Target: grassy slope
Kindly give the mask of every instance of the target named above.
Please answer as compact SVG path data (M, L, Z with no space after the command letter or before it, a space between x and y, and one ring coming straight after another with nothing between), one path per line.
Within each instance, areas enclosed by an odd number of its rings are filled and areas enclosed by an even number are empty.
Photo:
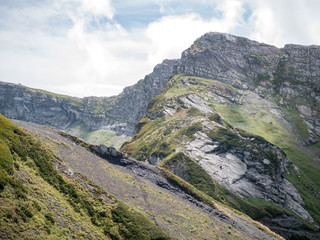
M76 136L92 144L103 144L108 146L112 146L118 149L124 142L129 140L132 138L125 135L122 135L118 136L115 131L104 129L102 129L94 131L85 126L83 123L78 122L78 123L73 126L69 129L67 131L70 135Z
M12 239L63 239L73 237L77 239L153 239L168 239L168 236L141 214L130 208L81 175L74 174L78 177L77 181L63 176L56 170L54 165L60 163L56 156L47 150L35 139L13 124L0 114L0 147L1 151L0 160L0 230L1 238ZM91 185L91 190L85 187Z
M187 86L182 83L185 77L181 75L177 75L171 80L160 96L155 97L149 106L148 115L159 112L163 112L165 106L168 102L177 101L177 97L189 94L196 94L213 109L221 115L225 124L234 127L246 130L248 134L261 136L284 150L289 159L300 168L300 172L299 176L290 165L290 175L286 177L295 185L305 201L307 208L317 223L319 223L320 205L315 194L319 191L319 167L313 158L304 152L299 146L293 135L283 127L282 123L277 119L268 111L257 105L254 101L243 105L215 103L210 94L210 86L213 85L221 91L232 93L238 91L231 86L207 79L192 77L186 77L197 83ZM156 120L151 120L147 117L142 119L137 126L140 129L131 142L125 143L121 149L139 160L145 160L150 157L158 157L163 160L161 165L169 169L173 161L177 161L175 156L173 156L175 149L182 147L181 142L185 141L187 142L193 140L193 134L199 129L199 122L208 122L214 125L216 121L222 121L214 114L202 114L196 109L192 108L188 110L178 108L176 113L172 116L161 114ZM250 203L237 198L213 181L209 181L209 185L205 184L208 180L205 171L200 168L190 167L191 162L187 161L184 165L185 170L189 173L189 182L201 190L221 201L239 210L247 213L254 218L258 217L265 213L271 216L285 210L277 206L270 206L273 204L252 201L257 207Z
M124 170L107 162L87 151L89 145L79 139L73 139L65 138L59 134L51 134L55 131L52 129L38 127L31 130L40 133L33 133L44 145L58 155L74 169L91 178L109 192L113 193L116 197L139 211L143 212L167 233L174 238L181 239L252 239L240 231L235 227L228 224L217 219L207 212L201 210L190 203L165 190L153 185L147 180L140 179ZM192 195L212 206L224 214L223 208L208 196L173 174L163 169L165 175L169 181L177 183ZM245 228L249 227L254 234L259 228L269 235L273 236L277 239L281 239L265 227L243 215L240 216L232 211L228 215L232 219L237 222L239 218ZM27 124L22 124L28 129Z

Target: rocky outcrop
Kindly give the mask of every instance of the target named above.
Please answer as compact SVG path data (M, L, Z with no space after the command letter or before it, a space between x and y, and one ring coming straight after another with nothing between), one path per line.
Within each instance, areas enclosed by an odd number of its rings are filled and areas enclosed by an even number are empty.
M275 69L279 61L279 57L281 50L276 47L252 41L248 39L227 34L215 33L208 33L197 39L191 47L182 53L181 62L179 69L182 72L187 75L205 77L227 83L239 88L254 90L256 85L254 83L259 75L272 75L273 69Z
M68 101L42 92L27 88L21 85L12 84L0 82L0 105L1 113L7 117L10 118L33 122L37 122L41 124L47 125L62 129L66 129L72 125L80 115L84 114L79 107L72 104Z
M162 90L169 80L177 73L176 68L180 60L164 60L162 63L157 65L154 69L152 73L148 75L142 80L141 80L136 84L130 87L126 87L120 95L116 99L114 105L111 109L107 111L107 115L116 118L123 120L129 123L132 128L145 114L148 105L154 96L160 94Z
M245 198L250 198L263 199L267 201L271 201L283 206L291 210L310 222L313 222L313 219L305 209L305 205L296 188L290 182L285 179L285 174L287 174L288 160L283 152L275 146L267 142L260 142L257 146L264 151L271 153L268 157L261 159L262 151L259 157L255 156L255 149L246 144L246 150L242 147L226 146L209 138L205 133L197 132L195 140L186 145L187 154L194 159L199 159L199 165L205 169L213 179L234 193ZM248 138L248 142L254 142L255 138Z

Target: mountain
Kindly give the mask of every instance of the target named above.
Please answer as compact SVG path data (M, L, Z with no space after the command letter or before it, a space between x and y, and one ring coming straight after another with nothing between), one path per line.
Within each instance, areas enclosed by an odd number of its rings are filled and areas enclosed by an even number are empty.
M206 239L215 237L221 239L283 239L267 228L249 218L219 204L212 199L193 188L181 179L160 168L136 161L117 151L113 148L88 144L80 139L54 129L30 123L15 121L15 123L27 129L23 130L0 115L1 136L0 134L2 155L1 164L0 214L1 218L0 231L1 239L56 239L60 238L93 239ZM90 176L95 182L86 177ZM102 184L100 188L96 183Z
M314 46L286 45L281 49L244 38L222 33L208 33L195 41L191 47L182 53L181 59L173 60L165 60L154 68L153 72L133 86L125 88L122 93L114 97L89 97L81 99L55 94L18 85L0 82L0 112L11 118L44 124L71 132L91 142L113 143L116 134L121 141L117 142L117 146L127 138L134 135L134 126L146 113L147 106L154 96L158 95L169 80L175 75L181 73L186 75L204 77L230 84L239 89L249 89L266 98L271 96L275 98L279 104L291 107L294 111L294 117L298 128L294 130L299 132L305 139L311 143L317 142L320 135L319 108L319 93L320 89L319 76L319 58L320 46Z
M131 141L124 144L120 149L136 159L164 167L190 183L198 189L268 225L270 228L288 238L293 237L285 233L291 228L304 229L303 220L313 224L317 228L320 222L320 199L319 150L320 90L319 66L320 46L307 46L287 45L282 49L242 38L226 34L209 33L197 39L193 45L183 53L177 70L180 74L175 75L167 84L163 91L150 102L145 116L136 126L136 134ZM248 203L266 211L258 214L246 208ZM233 198L233 194L243 199Z
M148 104L155 95L159 94L172 75L173 69L178 60L165 60L163 63L156 66L152 74L148 75L133 86L125 88L123 92L117 96L111 97L91 97L79 98L56 94L41 90L29 88L24 86L0 81L0 113L9 118L42 124L66 131L72 134L95 144L100 143L120 147L122 143L134 135L134 126L144 115Z
M294 136L283 125L284 118L277 117L272 113L280 111L276 106L248 90L238 90L230 85L209 79L181 75L177 75L169 81L162 93L153 99L145 116L137 125L137 133L130 142L124 144L121 149L132 157L167 169L219 201L248 214L253 218L270 224L276 222L278 232L286 232L288 228L305 228L304 220L311 223L318 222L319 216L318 184L319 176L319 167L312 154L308 155L299 145ZM239 107L236 99L241 99L242 103ZM279 148L271 142L279 143ZM308 185L311 189L304 189Z
M245 213L261 222L288 239L302 238L319 239L318 226L320 222L320 177L319 172L320 138L320 46L285 45L283 49L244 38L222 33L208 33L194 41L193 45L182 53L181 59L164 61L155 67L153 72L133 86L125 88L120 95L108 98L89 97L81 99L63 96L8 83L0 83L0 112L10 118L52 126L87 140L95 144L99 143L112 144L118 147L126 140L120 149L132 157L173 173L191 184L193 190L210 197L221 203Z

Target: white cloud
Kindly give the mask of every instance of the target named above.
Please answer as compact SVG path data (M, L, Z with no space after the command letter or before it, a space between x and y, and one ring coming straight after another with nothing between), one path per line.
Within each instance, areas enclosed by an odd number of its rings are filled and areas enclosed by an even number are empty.
M168 11L173 14L153 20L144 28L129 30L125 29L114 20L116 12L109 0L54 0L41 4L20 8L6 8L5 5L0 6L0 80L20 83L30 86L77 96L98 95L113 95L119 93L123 87L131 85L152 71L153 67L164 59L171 58L179 58L182 51L189 47L195 40L206 32L213 31L236 33L260 41L282 47L284 43L320 44L320 19L318 14L320 7L320 1L312 0L307 1L249 0L200 0L201 4L209 3L213 13L211 18L204 18L198 13L174 14L174 8ZM102 23L98 21L99 27L87 30L87 26L93 18L99 20L103 16L108 19ZM182 0L174 1L158 1L165 13L172 2L178 3ZM244 15L249 8L249 18L245 20ZM139 0L142 6L147 0ZM184 5L191 1L185 0Z
M299 0L294 1L290 0L284 0L280 1L276 0L262 0L258 1L252 0L247 1L253 10L253 14L250 23L254 25L255 27L254 31L248 37L280 47L287 43L294 43L307 45L312 44L320 44L320 19L319 15L320 7L320 1L316 0L303 1Z
M256 9L253 13L251 18L250 19L251 22L254 27L254 31L255 32L251 33L250 38L256 40L260 42L263 42L275 45L280 47L283 46L284 42L282 35L281 29L277 24L275 20L275 18L273 10L267 6L263 5Z
M96 15L103 15L109 18L110 19L112 19L114 14L114 10L112 6L111 5L109 0L81 0L82 2L82 10L86 12L89 12Z
M241 23L241 17L244 11L240 2L235 0L225 1L217 7L223 12L222 19L214 18L207 21L203 20L198 14L192 14L181 16L172 16L164 17L159 20L154 22L149 25L146 31L146 35L152 42L152 48L149 55L149 61L155 64L160 62L166 58L179 58L182 51L189 47L196 39L205 33L210 31L225 32L230 32Z

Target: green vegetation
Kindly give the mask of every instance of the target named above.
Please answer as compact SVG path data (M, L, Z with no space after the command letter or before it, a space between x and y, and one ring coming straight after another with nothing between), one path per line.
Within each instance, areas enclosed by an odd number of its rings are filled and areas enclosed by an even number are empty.
M185 181L177 176L173 174L169 171L163 168L159 168L163 171L165 177L170 181L178 185L188 193L193 196L200 201L204 202L205 203L213 208L215 208L215 205L213 199L212 199L207 195L201 191L200 191L195 187L189 183Z
M130 138L131 137L122 136L118 136L115 131L101 129L93 131L93 130L86 127L84 123L80 122L77 122L77 123L70 127L67 131L69 134L80 137L82 139L92 144L103 144L108 146L112 146L118 149L124 142L129 140Z
M279 147L292 163L298 166L300 174L293 170L293 165L290 166L290 173L286 178L295 185L302 197L310 214L319 225L320 203L317 199L320 194L320 177L319 172L320 164L305 150L300 147L295 137L274 114L270 112L270 108L277 109L279 106L273 105L272 100L261 99L259 96L248 91L239 91L229 85L207 79L177 75L170 80L159 96L153 99L146 116L138 125L140 129L132 141L128 142L122 146L122 150L139 160L146 160L154 152L158 152L161 144L166 141L166 146L170 146L170 150L161 156L162 161L161 166L173 172L178 165L182 177L199 190L203 192L208 196L240 211L244 212L253 218L258 219L264 216L273 216L286 210L267 202L247 201L240 198L231 193L216 183L207 179L211 177L196 163L199 159L189 159L177 151L170 151L177 148L182 152L185 147L184 143L194 140L196 131L205 132L212 140L217 141L225 148L239 147L250 152L251 156L261 160L265 158L271 160L270 176L277 178L274 170L278 168L279 164L277 153L271 150L267 150L263 147L271 143ZM196 94L205 103L216 112L208 114L201 114L198 109L194 108L185 109L180 106L180 98L190 94ZM307 136L306 127L295 108L287 108L286 113L292 126L304 140ZM241 96L242 104L220 102L212 99L218 98L222 94L229 96ZM165 103L174 106L176 111L173 115L165 115L162 110ZM260 75L258 81L267 81L270 76ZM158 119L148 118L150 112L159 117ZM290 72L284 69L278 69L279 78L276 82L280 80L281 71ZM316 145L312 149L318 150L320 145ZM220 95L215 96L216 90ZM204 182L210 183L205 186Z
M116 208L112 209L112 218L114 222L120 225L119 229L119 233L111 237L118 239L137 239L141 240L146 239L156 239L160 240L171 239L163 233L160 229L155 227L156 226L151 225L149 220L141 214L138 213L129 208L125 203L119 202Z
M187 110L187 115L191 117L194 116L198 116L203 114L197 109L198 108L192 107Z
M39 89L30 88L28 87L23 87L26 89L39 94L43 94L47 95L60 99L67 101L71 104L78 107L83 108L84 106L81 98L76 97L72 97L67 95L58 94L43 90Z
M3 153L0 164L1 181L0 197L1 201L0 210L0 231L4 233L10 238L21 238L33 236L35 231L41 240L49 235L53 238L58 238L72 230L75 238L116 239L167 239L170 238L144 216L120 202L101 188L90 182L90 186L95 187L93 192L86 187L89 183L85 177L79 175L80 183L74 180L61 175L56 169L55 165L63 164L54 154L46 149L30 135L14 125L0 114L0 148ZM81 227L83 231L75 230L73 223ZM64 221L73 221L71 225L66 227ZM15 171L14 166L20 166Z
M222 120L220 115L217 113L211 113L208 117L210 121L213 121L219 124L222 124Z
M202 130L202 126L201 122L197 122L193 123L191 126L184 128L181 132L181 134L190 138L190 139L194 139L194 134L197 132Z
M181 152L180 152L173 155L172 156L161 163L161 166L167 169L176 174L178 173L175 170L178 166L182 168L185 175L184 180L188 182L195 187L213 198L215 195L216 184L213 180L201 167L201 166L196 163L192 160L186 155Z
M303 149L294 135L287 130L273 115L261 107L253 104L247 106L223 105L215 104L214 108L221 114L225 121L227 121L236 128L242 129L251 134L260 136L266 139L266 140L282 149L290 161L298 167L300 171L299 174L293 170L293 166L289 169L291 173L285 177L295 186L302 197L306 205L306 208L310 214L319 225L320 221L320 203L318 200L320 193L320 177L319 172L320 166L319 162L313 156L308 149ZM304 139L307 137L306 132L306 127L295 109L289 106L289 108L285 109L285 113L288 117L293 128L296 129L301 138ZM320 152L316 148L314 152Z
M295 106L291 106L285 110L285 113L287 117L290 121L294 129L302 141L305 141L308 137L307 126L303 121L299 115L299 113Z

